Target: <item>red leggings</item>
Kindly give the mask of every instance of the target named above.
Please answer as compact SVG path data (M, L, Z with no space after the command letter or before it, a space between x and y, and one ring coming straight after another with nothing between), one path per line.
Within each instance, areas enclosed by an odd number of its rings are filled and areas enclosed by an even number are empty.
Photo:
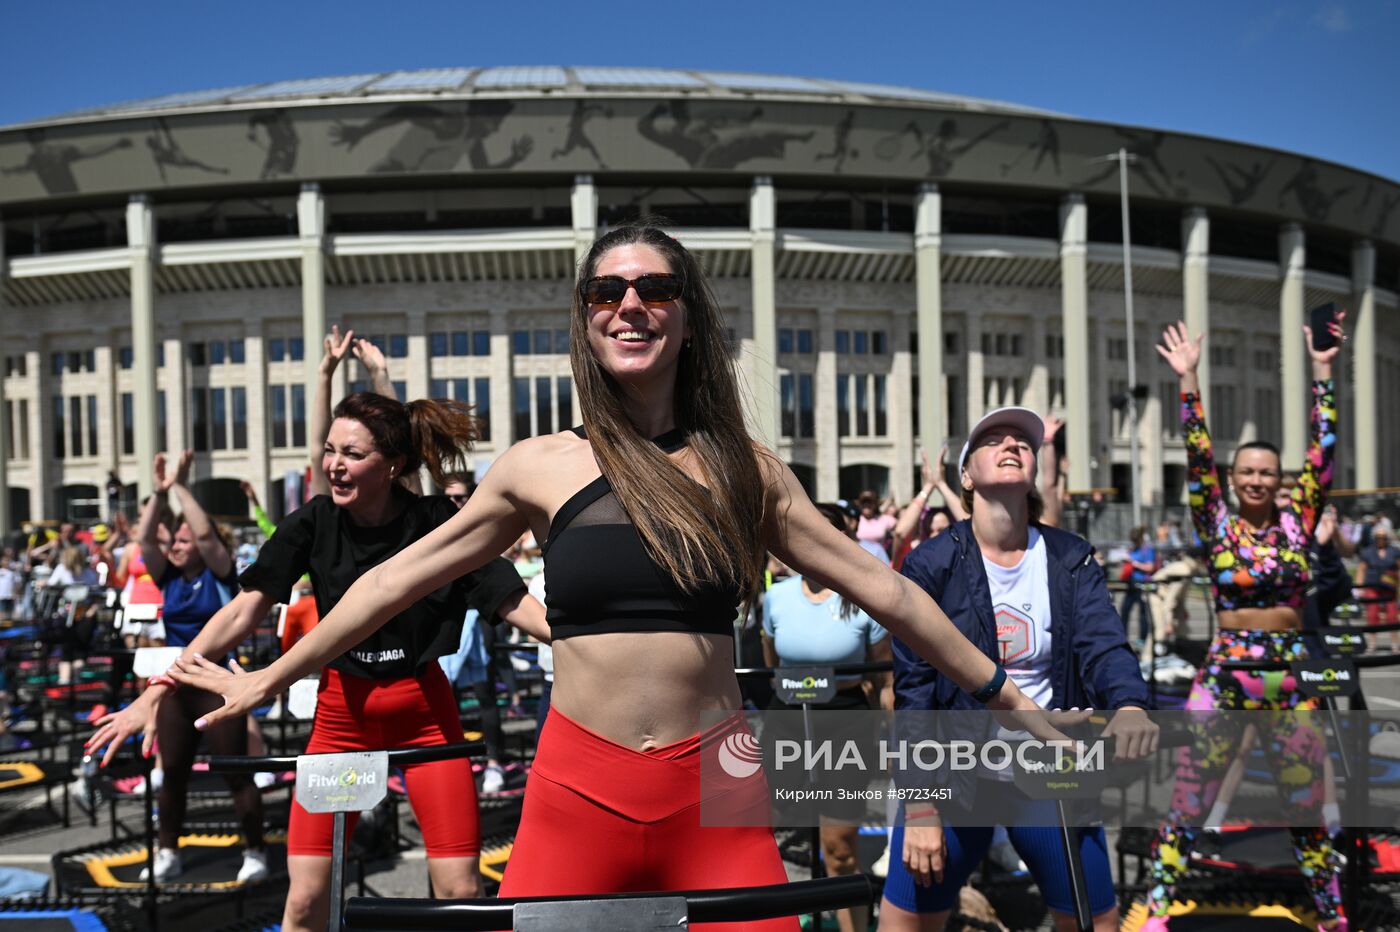
M528 782L521 822L499 895L503 897L543 896L737 887L787 883L787 876L770 827L708 827L701 824L701 748L715 749L715 738L745 727L742 718L732 718L707 732L651 751L637 751L593 733L551 707ZM799 929L796 917L750 923L694 924L691 929L775 931ZM730 792L753 796L756 805L769 805L761 776Z
M322 671L312 734L305 750L308 754L430 746L460 742L463 738L454 695L440 666L433 661L419 677L379 682L343 674L328 668ZM470 761L463 758L403 767L405 785L430 858L475 857L480 853L478 807ZM290 817L288 854L330 856L332 848L333 815L311 814L294 800ZM347 838L352 834L359 814L351 813L347 820Z

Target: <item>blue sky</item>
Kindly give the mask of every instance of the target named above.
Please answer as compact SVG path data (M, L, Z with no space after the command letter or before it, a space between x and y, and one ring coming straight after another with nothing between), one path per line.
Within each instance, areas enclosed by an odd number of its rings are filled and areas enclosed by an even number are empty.
M236 2L145 0L127 4L79 0L50 4L4 3L5 54L0 57L0 124L145 96L281 79L451 65L606 64L756 71L898 84L1017 102L1084 117L1220 136L1309 154L1400 179L1400 0L1286 0L1282 2L978 2L957 5L929 0L789 3L727 0L680 3L529 2L381 0L243 0Z

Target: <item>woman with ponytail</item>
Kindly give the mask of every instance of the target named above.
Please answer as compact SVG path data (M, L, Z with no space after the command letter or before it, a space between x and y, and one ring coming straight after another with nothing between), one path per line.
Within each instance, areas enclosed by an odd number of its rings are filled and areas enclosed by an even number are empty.
M456 517L414 546L365 575L311 633L267 669L235 676L204 663L182 661L173 672L183 682L220 692L227 705L206 718L210 724L252 706L379 629L404 605L504 551L528 529L543 544L556 679L502 893L505 897L780 884L787 878L771 830L763 824L702 825L701 800L751 820L770 803L762 775L701 783L700 760L719 740L747 738L733 662L733 622L740 604L758 597L768 549L805 576L826 582L994 710L1035 710L987 654L959 635L931 598L836 529L812 504L791 471L745 430L740 394L723 315L693 254L657 226L637 223L601 236L580 264L571 313L571 363L584 426L519 442L500 458ZM770 920L731 928L796 929L796 920ZM704 714L718 712L719 724L704 728Z
M330 489L284 519L239 581L242 590L187 647L182 658L219 657L244 639L276 602L287 602L292 586L308 572L323 617L333 611L357 579L437 529L458 511L446 496L415 496L398 479L425 467L440 487L448 472L463 468L464 453L478 433L468 406L445 400L402 402L365 391L346 397L334 410L320 461ZM476 608L483 618L502 618L539 637L548 638L541 605L529 596L511 563L496 558L467 573L445 578L397 603L384 625L344 645L321 672L315 720L306 754L449 744L463 740L455 699L437 658L456 649L467 607ZM423 834L433 886L439 897L458 898L480 895L478 814L470 762L459 759L404 768L405 785ZM332 816L309 813L294 801L288 839L289 889L281 927L288 930L324 928L328 914ZM92 736L90 748L110 745L108 756L132 733L148 729L157 703L170 686L155 686Z

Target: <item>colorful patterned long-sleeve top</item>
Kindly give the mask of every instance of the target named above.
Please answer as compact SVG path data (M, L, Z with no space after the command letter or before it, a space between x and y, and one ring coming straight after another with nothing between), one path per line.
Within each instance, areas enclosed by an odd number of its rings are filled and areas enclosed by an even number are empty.
M1311 539L1332 480L1336 437L1336 409L1332 379L1314 381L1310 442L1303 470L1292 493L1289 507L1278 512L1275 524L1255 532L1228 508L1216 473L1211 444L1198 394L1182 393L1182 418L1187 450L1189 474L1189 501L1196 532L1206 545L1217 610L1277 607L1304 608L1310 576L1308 560Z

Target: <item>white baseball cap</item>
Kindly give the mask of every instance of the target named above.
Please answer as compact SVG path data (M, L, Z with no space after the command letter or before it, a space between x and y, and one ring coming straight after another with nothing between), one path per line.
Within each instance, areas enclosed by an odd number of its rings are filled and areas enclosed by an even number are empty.
M1031 409L1019 406L1008 406L993 410L982 417L973 428L963 446L958 463L960 474L972 447L986 431L998 427L1014 428L1024 433L1031 444L1033 455L1038 455L1044 438L1044 423L1040 415Z

